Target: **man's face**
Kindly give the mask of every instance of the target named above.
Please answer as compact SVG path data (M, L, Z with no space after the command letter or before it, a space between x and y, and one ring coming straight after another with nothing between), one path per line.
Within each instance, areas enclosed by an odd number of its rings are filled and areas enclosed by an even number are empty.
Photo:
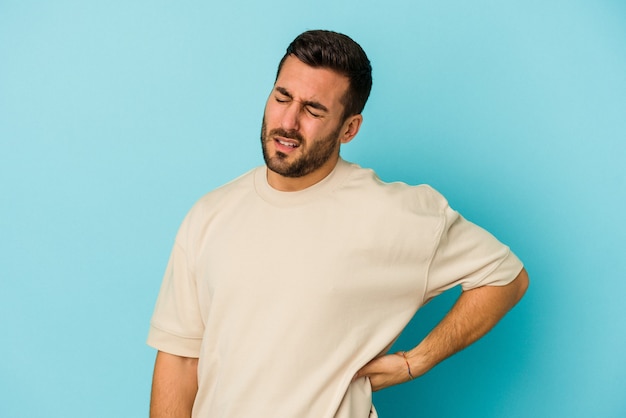
M319 181L331 171L337 162L344 124L343 116L344 106L341 101L349 86L348 78L329 69L311 67L303 63L293 56L289 56L284 63L265 107L261 136L264 159L268 167L274 174L268 172L268 179L276 174L283 178L300 179L310 178Z

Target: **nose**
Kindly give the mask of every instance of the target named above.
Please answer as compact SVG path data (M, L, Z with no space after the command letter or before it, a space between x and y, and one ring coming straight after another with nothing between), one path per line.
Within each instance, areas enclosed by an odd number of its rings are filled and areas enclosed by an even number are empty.
M293 130L297 130L299 127L299 119L301 111L300 108L300 104L293 100L289 105L284 107L284 111L282 116L281 125L282 128L288 131Z

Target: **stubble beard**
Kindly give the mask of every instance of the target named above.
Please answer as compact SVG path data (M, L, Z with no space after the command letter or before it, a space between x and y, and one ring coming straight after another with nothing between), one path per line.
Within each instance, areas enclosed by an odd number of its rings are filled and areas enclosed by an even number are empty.
M261 133L261 139L263 156L266 164L269 169L282 176L292 178L296 178L305 176L315 171L321 167L326 163L338 152L339 144L338 139L341 128L341 123L335 131L328 136L317 141L309 146L306 139L297 131L289 131L279 128L274 129L267 133L265 118L263 118ZM267 148L269 143L275 135L291 139L296 139L299 143L300 154L294 161L288 162L289 156L277 150L274 155L270 156Z

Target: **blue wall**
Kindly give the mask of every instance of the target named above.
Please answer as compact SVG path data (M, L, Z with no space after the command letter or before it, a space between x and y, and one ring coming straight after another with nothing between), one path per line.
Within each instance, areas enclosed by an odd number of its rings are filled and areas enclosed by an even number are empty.
M533 282L525 299L482 341L440 365L418 381L375 394L381 417L626 417L626 302L625 226L622 213L626 199L626 4L620 0L554 1L316 1L234 1L216 4L206 1L55 1L1 0L0 5L0 323L0 417L146 417L154 352L144 344L150 316L175 232L186 211L200 195L261 163L258 140L263 105L272 84L276 65L288 42L304 29L329 28L347 33L363 45L374 65L375 84L360 136L342 151L345 158L376 169L383 179L433 184L467 217L491 230L524 260ZM417 343L454 300L455 294L441 296L421 311L397 345L402 349Z

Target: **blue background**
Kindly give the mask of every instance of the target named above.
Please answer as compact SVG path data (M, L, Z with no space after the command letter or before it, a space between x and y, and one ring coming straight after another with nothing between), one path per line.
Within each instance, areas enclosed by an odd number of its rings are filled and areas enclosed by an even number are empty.
M431 184L447 196L454 207L511 246L527 265L532 285L525 299L487 337L414 382L375 394L375 402L381 417L626 417L626 271L624 214L626 169L626 3L618 0L556 1L357 1L321 0L314 2L272 1L50 1L0 0L0 417L146 417L154 351L145 344L149 320L175 232L187 209L203 194L261 163L258 139L263 106L285 46L305 29L326 28L348 33L365 48L374 66L374 86L360 135L343 149L344 158L375 169L383 179ZM396 349L412 347L434 325L459 293L452 291L424 307L399 341Z

